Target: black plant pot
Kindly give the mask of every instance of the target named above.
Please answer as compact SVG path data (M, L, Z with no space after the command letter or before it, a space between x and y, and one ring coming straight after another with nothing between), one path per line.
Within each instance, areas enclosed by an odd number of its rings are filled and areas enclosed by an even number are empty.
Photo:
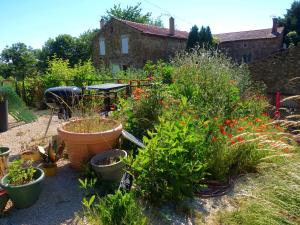
M3 100L5 101L0 101L0 133L2 132L6 132L8 129L8 100Z

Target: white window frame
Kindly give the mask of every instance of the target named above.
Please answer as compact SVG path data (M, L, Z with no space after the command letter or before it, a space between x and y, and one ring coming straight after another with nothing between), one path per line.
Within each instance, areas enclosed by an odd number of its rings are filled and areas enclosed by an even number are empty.
M129 36L127 35L121 35L121 53L124 54L128 54L129 52Z
M99 55L101 56L105 56L106 51L105 46L105 38L104 37L100 37L99 40Z

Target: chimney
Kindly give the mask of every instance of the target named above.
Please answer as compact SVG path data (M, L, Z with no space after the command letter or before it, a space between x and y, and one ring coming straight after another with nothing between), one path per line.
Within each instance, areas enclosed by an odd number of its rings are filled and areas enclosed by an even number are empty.
M103 18L100 20L100 29L104 29L103 28L105 24L105 22Z
M170 17L169 20L169 35L173 35L171 36L175 35L175 22L173 17Z
M277 18L273 18L273 22L272 33L275 34L277 33L278 23L278 19Z

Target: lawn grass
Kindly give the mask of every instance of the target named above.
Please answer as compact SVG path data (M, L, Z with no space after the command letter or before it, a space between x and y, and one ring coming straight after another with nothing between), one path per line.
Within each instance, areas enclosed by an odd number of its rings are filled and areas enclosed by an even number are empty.
M227 224L234 225L238 224L249 225L263 225L300 224L300 153L291 153L267 159L259 167L259 174L256 176L251 178L245 185L249 186L249 194L235 198L236 206L236 210L231 212L219 213L216 224Z

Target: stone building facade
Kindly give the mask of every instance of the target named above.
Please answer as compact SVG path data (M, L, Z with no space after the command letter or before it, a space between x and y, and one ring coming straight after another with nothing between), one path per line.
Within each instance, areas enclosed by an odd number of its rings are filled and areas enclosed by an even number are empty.
M248 65L253 79L258 81L262 81L266 84L268 93L273 94L279 92L283 95L287 96L292 95L298 95L300 91L300 45L284 50L278 52L262 60L254 62Z
M169 21L169 28L164 28L113 18L104 25L104 21L100 21L100 30L93 40L93 52L92 57L95 67L99 68L103 63L106 67L110 67L113 71L124 70L130 67L137 68L142 68L147 60L157 61L159 59L167 60L177 52L185 49L188 36L188 32L175 30L175 26L174 19L171 17ZM272 28L266 29L246 31L218 34L214 35L219 40L219 49L232 58L235 62L239 63L243 62L250 63L263 59L281 50L283 47L284 27L278 27L277 20L273 18L273 24Z
M277 21L274 17L272 28L268 29L255 30L229 33L217 34L215 36L219 42L219 49L221 50L234 60L235 62L240 63L242 62L249 63L262 59L277 52L283 48L283 42L284 32L283 34L284 27L278 27Z
M157 61L159 59L168 59L174 55L178 51L185 50L188 33L187 32L175 30L174 20L171 16L170 20L169 29L123 20L113 18L105 24L100 20L100 30L93 40L93 62L96 68L99 68L102 64L112 69L114 73L119 70L125 70L130 67L137 68L143 67L147 60Z

